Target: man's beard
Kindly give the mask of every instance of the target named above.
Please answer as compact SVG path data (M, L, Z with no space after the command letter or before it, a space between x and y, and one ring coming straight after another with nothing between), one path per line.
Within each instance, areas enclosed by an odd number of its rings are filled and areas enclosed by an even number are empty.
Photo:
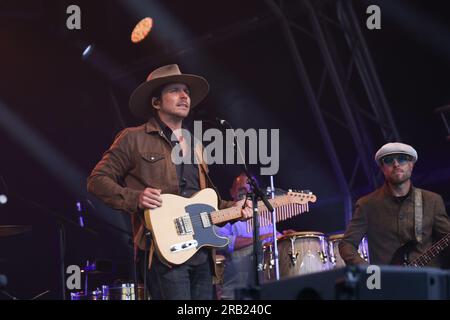
M389 183L396 186L400 185L404 183L410 179L411 175L406 173L403 173L400 177L394 176L389 177L388 182L389 180Z

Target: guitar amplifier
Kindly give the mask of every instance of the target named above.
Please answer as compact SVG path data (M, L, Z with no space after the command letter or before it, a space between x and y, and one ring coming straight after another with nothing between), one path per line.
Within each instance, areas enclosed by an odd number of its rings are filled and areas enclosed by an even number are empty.
M317 299L334 300L347 300L351 299L362 300L376 299L387 300L419 299L424 300L431 300L450 299L450 272L434 268L412 268L397 266L372 266L369 270L367 266L347 266L342 268L283 279L279 281L273 281L262 285L258 293L260 299L267 300Z

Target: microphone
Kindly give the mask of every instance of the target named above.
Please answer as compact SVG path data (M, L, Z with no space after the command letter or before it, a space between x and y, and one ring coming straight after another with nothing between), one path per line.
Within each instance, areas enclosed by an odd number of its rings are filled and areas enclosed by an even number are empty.
M229 128L233 128L231 126L226 120L218 118L217 116L216 119L216 120L221 126Z

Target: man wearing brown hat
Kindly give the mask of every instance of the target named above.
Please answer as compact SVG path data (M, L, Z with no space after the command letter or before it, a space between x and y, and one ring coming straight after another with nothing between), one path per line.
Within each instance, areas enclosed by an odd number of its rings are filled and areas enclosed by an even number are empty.
M339 246L339 250L342 257L347 264L361 264L368 263L358 255L357 248L363 236L367 234L371 264L391 264L400 248L405 248L406 244L413 245L406 251L410 262L422 255L438 240L450 232L450 220L446 212L442 197L435 193L414 187L411 181L413 168L418 158L416 150L409 145L397 142L384 144L375 155L375 159L385 177L385 184L375 191L361 198L357 201L354 215ZM430 262L428 266L441 266L441 260L439 256Z
M169 193L189 197L198 191L207 187L214 187L208 175L208 168L203 160L201 150L185 141L194 141L183 136L182 126L191 109L197 106L205 97L209 90L209 84L203 77L187 74L182 74L177 65L167 65L154 70L148 77L131 95L129 104L132 114L147 122L139 127L127 128L120 132L111 146L104 154L100 162L96 165L88 179L88 190L111 207L128 212L131 216L138 268L142 277L149 268L147 283L152 299L212 299L212 276L215 270L215 253L213 249L202 248L190 259L181 265L170 265L156 254L151 238L146 240L143 214L144 210L163 206L161 194ZM172 160L172 152L175 147L182 151L183 157L189 154L196 158L198 162L175 164ZM243 220L251 216L250 202L241 212ZM237 204L232 202L222 201L219 197L219 210ZM145 252L150 256L147 260Z

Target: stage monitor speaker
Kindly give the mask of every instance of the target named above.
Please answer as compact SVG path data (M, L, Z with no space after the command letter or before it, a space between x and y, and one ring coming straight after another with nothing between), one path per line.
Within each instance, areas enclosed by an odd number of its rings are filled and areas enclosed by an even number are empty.
M273 281L262 285L259 291L259 298L265 300L319 299L332 300L342 300L357 299L366 300L377 299L387 300L420 299L427 300L450 299L450 272L434 268L414 268L395 266L375 266L369 269L365 266L348 266L342 268L283 279L279 281Z

